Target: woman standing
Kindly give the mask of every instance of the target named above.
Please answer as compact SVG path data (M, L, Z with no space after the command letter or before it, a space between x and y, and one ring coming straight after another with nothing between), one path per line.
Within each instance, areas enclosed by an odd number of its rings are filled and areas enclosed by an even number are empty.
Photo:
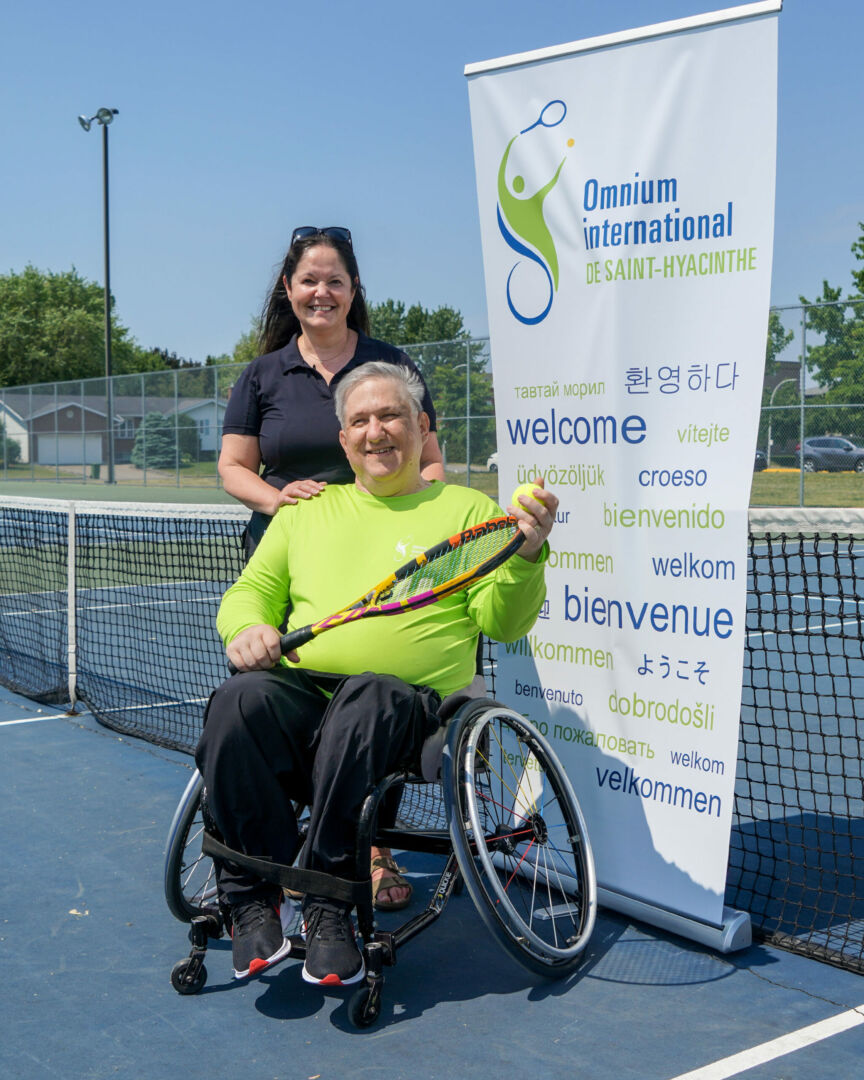
M274 513L283 505L314 497L329 483L351 483L355 480L339 441L339 425L332 402L335 385L347 372L373 359L416 368L408 356L393 346L368 337L369 319L350 233L348 228L304 226L296 229L265 309L262 336L263 354L246 367L233 388L225 413L219 471L225 490L253 511L244 540L247 557L254 551ZM402 876L389 850L372 848L372 871L374 904L383 911L404 908L410 902L411 884ZM427 388L424 403L431 429L421 456L421 472L426 480L444 480L443 462L437 439L435 410ZM381 806L381 819L395 818L395 805Z
M291 244L265 309L262 338L263 353L244 370L233 388L225 413L219 468L225 490L254 511L247 532L247 558L281 505L317 495L326 483L351 483L354 479L338 440L339 425L333 407L334 384L347 372L370 360L383 360L417 369L408 356L394 347L368 337L368 315L350 234L347 228L306 226L294 230ZM431 431L424 448L421 467L424 478L444 480L442 457L437 439L435 410L427 389L424 408L430 418Z

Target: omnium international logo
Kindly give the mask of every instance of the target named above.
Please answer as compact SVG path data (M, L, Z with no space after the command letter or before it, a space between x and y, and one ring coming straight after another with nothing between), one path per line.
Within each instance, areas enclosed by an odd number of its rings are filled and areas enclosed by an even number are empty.
M557 183L566 158L566 153L551 179L532 194L525 195L525 179L521 174L513 177L512 184L508 186L507 167L511 152L517 139L538 127L555 128L563 122L567 113L566 102L555 98L544 106L537 120L517 133L507 145L498 170L498 194L497 217L499 228L507 244L518 254L532 261L542 271L545 280L544 297L541 301L542 310L537 314L526 313L522 308L525 300L520 301L518 286L514 288L513 277L522 260L517 260L507 278L506 295L509 308L514 317L523 324L532 325L540 323L549 314L559 283L559 267L555 242L544 218L543 203ZM568 139L567 146L573 146L573 139Z

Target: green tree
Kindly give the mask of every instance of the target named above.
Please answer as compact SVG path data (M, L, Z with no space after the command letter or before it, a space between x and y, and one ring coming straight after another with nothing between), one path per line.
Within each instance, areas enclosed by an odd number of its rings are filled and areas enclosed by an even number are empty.
M779 356L794 338L794 331L786 330L779 312L771 309L769 315L765 362L765 384L763 388L757 446L768 448L769 432L772 443L778 446L785 446L797 433L797 416L790 411L780 410L779 406L798 400L798 391L792 383L785 383L774 395L774 389L777 385L775 378ZM769 408L773 394L773 407Z
M822 295L806 311L806 328L822 336L822 343L807 346L806 364L819 386L827 390L821 400L826 407L810 411L807 434L840 433L860 441L864 432L864 267L852 270L853 292L842 302L842 287L835 288L823 281ZM850 248L857 261L864 262L864 222L858 222L861 233ZM801 296L801 302L807 306L812 302Z
M150 412L144 418L136 434L131 456L131 463L138 468L159 469L171 469L193 463L197 459L198 443L197 428L193 420L186 414L175 415Z
M398 345L410 355L422 373L432 396L439 422L438 437L450 462L464 462L470 448L471 464L484 464L495 447L494 403L491 376L483 342L472 341L458 310L445 305L429 312L418 303L407 308L403 301L387 300L369 307L372 336ZM470 368L470 402L468 398L469 364ZM471 417L466 422L466 411Z
M137 372L190 369L191 368L200 368L200 364L190 359L180 357L174 352L159 347L139 351Z
M248 331L241 336L236 343L229 361L230 363L246 365L261 354L261 323L259 318L253 318L252 323Z
M404 302L387 299L381 303L369 305L371 336L401 346L412 344L435 342L447 342L457 339L465 339L470 336L464 327L461 312L446 305L430 311L417 303L406 309Z
M104 374L104 295L102 287L81 277L75 269L58 273L43 272L29 265L22 272L0 275L0 387L95 377ZM112 366L118 374L140 370L142 351L124 326L112 318Z
M791 342L794 337L794 331L785 329L779 312L772 309L769 313L768 331L766 349L765 374L766 380L775 374L779 356Z
M496 445L492 374L488 369L485 355L480 355L477 347L472 343L469 347L459 346L452 361L441 359L429 370L428 364L424 370L439 420L439 443L445 444L448 461L464 461L470 454L471 465L484 465ZM470 364L470 400L468 400L468 364ZM465 419L466 409L470 415L470 420Z
M18 441L6 435L5 423L0 420L0 463L5 462L6 465L16 464L20 460L21 454L21 448Z

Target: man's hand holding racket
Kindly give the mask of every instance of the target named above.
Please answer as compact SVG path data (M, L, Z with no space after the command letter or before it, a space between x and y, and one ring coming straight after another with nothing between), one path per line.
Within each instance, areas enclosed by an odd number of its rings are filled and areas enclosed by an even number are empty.
M519 556L531 562L536 562L542 547L551 531L559 504L559 500L554 494L543 487L543 478L539 477L530 484L522 485L514 491L511 505L507 506L507 511L518 519L520 528L526 539L518 551Z
M279 630L267 624L259 624L242 630L225 648L231 671L269 670L278 664L283 654L280 643L281 637ZM284 653L291 662L299 662L299 657L294 650Z

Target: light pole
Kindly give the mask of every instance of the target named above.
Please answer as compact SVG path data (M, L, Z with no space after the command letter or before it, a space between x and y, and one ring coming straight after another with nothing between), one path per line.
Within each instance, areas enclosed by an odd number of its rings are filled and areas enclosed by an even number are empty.
M108 127L118 113L117 109L102 107L93 117L79 116L78 120L84 131L89 132L94 120L98 122L102 129L103 169L103 222L104 244L104 304L105 338L106 413L108 472L107 483L111 484L115 483L114 470L113 397L112 388L111 323L109 209Z
M772 439L772 425L773 415L770 410L772 409L775 395L778 389L787 382L799 383L797 378L786 378L777 383L773 389L769 399L769 412L767 438L766 467L770 467L771 463Z

